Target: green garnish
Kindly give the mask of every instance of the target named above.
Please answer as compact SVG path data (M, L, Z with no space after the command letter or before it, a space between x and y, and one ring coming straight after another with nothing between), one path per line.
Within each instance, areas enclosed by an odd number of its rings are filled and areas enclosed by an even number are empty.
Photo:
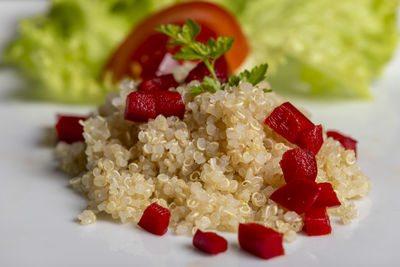
M210 92L215 92L222 89L222 87L218 79L214 69L215 61L224 54L231 49L234 41L234 37L218 37L217 39L211 38L205 44L195 41L195 39L201 31L201 27L189 18L182 27L175 25L163 25L155 29L156 30L174 39L169 45L182 46L179 52L174 55L174 59L193 60L201 60L210 72L213 78L205 77L202 84L203 88L197 86L192 88L192 93L196 94L204 92L206 90Z
M234 41L234 37L218 37L217 40L210 38L206 44L195 41L195 39L201 31L200 25L196 24L192 19L188 19L182 27L175 25L163 25L155 29L175 40L169 44L177 46L182 45L181 50L173 56L175 59L192 60L200 60L204 63L214 79L218 80L214 69L215 61L224 54L231 49Z
M229 83L228 81L229 86L235 86L239 85L239 82L242 81L248 82L252 84L254 86L264 80L265 80L268 67L268 64L265 63L257 66L250 70L245 70L238 75L231 75L229 78Z
M200 94L206 92L201 86L192 86L191 90L191 94Z
M255 67L250 71L246 70L237 75L231 75L227 84L221 84L217 77L214 69L215 61L224 54L231 49L234 41L234 37L219 37L215 40L214 38L210 38L206 44L195 41L195 39L201 31L201 27L189 18L182 27L171 24L159 26L156 30L174 39L169 45L182 46L179 52L174 55L174 59L193 60L201 60L210 72L212 77L205 76L201 85L202 86L192 86L191 91L192 94L200 94L207 91L213 93L214 93L218 90L222 90L227 86L237 86L240 81L245 81L250 83L254 86L266 78L266 73L268 68L268 64L262 64Z

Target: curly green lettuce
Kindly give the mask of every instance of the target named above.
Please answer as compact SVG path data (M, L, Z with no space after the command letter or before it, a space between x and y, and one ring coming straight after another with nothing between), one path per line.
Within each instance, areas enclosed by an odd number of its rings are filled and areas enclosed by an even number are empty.
M398 35L396 27L396 11L399 4L398 0L293 0L289 1L263 0L212 0L228 8L238 19L248 37L252 50L248 65L268 62L269 66L268 78L275 91L297 93L309 96L369 97L369 83L379 76L385 64L391 57L396 46ZM3 57L4 63L11 63L19 67L37 86L30 89L35 97L50 100L68 102L101 102L105 93L114 88L99 81L101 68L109 55L135 24L150 13L161 8L179 1L169 0L53 0L50 11L46 14L22 20L19 27L20 35L9 47Z
M269 79L274 89L300 93L305 95L322 96L368 97L369 93L368 87L371 81L380 75L385 64L391 57L396 46L398 37L396 21L396 14L399 3L397 0L337 0L333 1L319 0L297 0L285 1L263 0L254 0L250 1L239 1L236 9L232 9L242 24L246 33L250 38L253 57L256 63L269 62ZM221 0L228 8L233 1Z
M30 83L25 93L30 97L53 101L75 103L95 103L102 102L107 91L115 89L110 82L100 82L100 72L109 55L129 32L134 24L141 20L152 11L164 5L163 1L153 0L52 0L50 9L47 14L40 15L22 20L19 25L19 36L10 45L3 56L3 62L15 65L34 83Z

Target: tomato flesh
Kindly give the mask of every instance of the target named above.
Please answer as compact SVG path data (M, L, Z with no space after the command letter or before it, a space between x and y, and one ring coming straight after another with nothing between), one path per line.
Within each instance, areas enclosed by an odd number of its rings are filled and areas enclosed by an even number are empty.
M218 36L231 36L236 39L231 50L225 54L229 67L233 70L240 66L248 54L249 47L246 39L239 25L233 16L226 10L218 5L212 3L200 1L194 1L177 4L160 11L149 17L137 25L120 46L112 55L105 67L104 72L111 72L114 81L118 81L126 76L137 78L147 79L156 76L165 54L169 52L173 54L179 48L168 46L169 39L166 35L156 32L155 28L164 24L173 24L182 25L190 18L200 25L202 29L196 41L205 42L211 37L215 38Z

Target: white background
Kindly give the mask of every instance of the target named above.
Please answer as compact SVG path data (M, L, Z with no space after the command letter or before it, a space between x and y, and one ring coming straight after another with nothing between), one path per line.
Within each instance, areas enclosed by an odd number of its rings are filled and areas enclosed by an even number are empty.
M325 103L300 100L292 100L297 105L301 105L312 112L314 122L322 123L329 128L339 129L359 139L359 163L373 182L373 189L369 197L359 202L361 217L349 226L335 225L331 236L309 238L301 235L294 243L285 244L286 256L275 258L266 262L240 251L234 234L225 234L230 244L228 252L215 257L203 255L192 249L190 237L175 236L170 233L160 238L146 233L131 224L122 225L108 220L101 220L91 226L80 226L76 221L76 216L85 208L86 200L68 187L68 177L57 171L51 148L42 143L44 129L54 124L56 114L71 111L77 113L87 111L88 107L71 107L53 104L23 102L12 97L12 93L19 86L18 75L0 68L0 266L26 265L49 266L125 265L134 266L285 266L400 266L398 247L400 236L400 155L400 47L393 60L388 66L383 77L372 85L374 99L370 101L332 102ZM20 17L45 10L46 1L0 1L0 52L8 40L16 34L16 23Z

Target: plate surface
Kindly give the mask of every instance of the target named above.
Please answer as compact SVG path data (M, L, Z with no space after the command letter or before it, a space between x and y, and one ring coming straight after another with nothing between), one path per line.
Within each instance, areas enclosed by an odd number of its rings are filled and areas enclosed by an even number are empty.
M370 101L330 102L323 103L306 100L293 100L293 102L306 108L313 114L313 120L331 129L339 129L359 139L359 163L366 174L372 179L373 189L369 196L357 203L360 209L360 218L347 226L334 224L332 236L310 238L299 235L296 241L285 245L286 255L265 262L240 251L234 234L223 234L231 242L228 252L214 257L206 256L192 249L190 237L168 234L162 237L151 236L130 224L123 225L107 220L100 220L94 225L80 226L75 218L85 207L86 200L68 187L68 178L57 170L51 148L42 142L46 127L54 125L55 114L68 112L79 113L88 111L90 107L73 107L51 104L21 102L12 97L10 93L18 87L18 76L9 71L0 70L0 246L0 266L19 265L57 266L118 265L141 266L263 266L354 266L400 266L400 256L398 250L400 211L399 189L400 185L400 104L400 46L393 60L388 66L381 80L371 85L375 98ZM45 10L48 5L43 1L0 1L0 52L7 40L15 34L15 24L20 17Z

